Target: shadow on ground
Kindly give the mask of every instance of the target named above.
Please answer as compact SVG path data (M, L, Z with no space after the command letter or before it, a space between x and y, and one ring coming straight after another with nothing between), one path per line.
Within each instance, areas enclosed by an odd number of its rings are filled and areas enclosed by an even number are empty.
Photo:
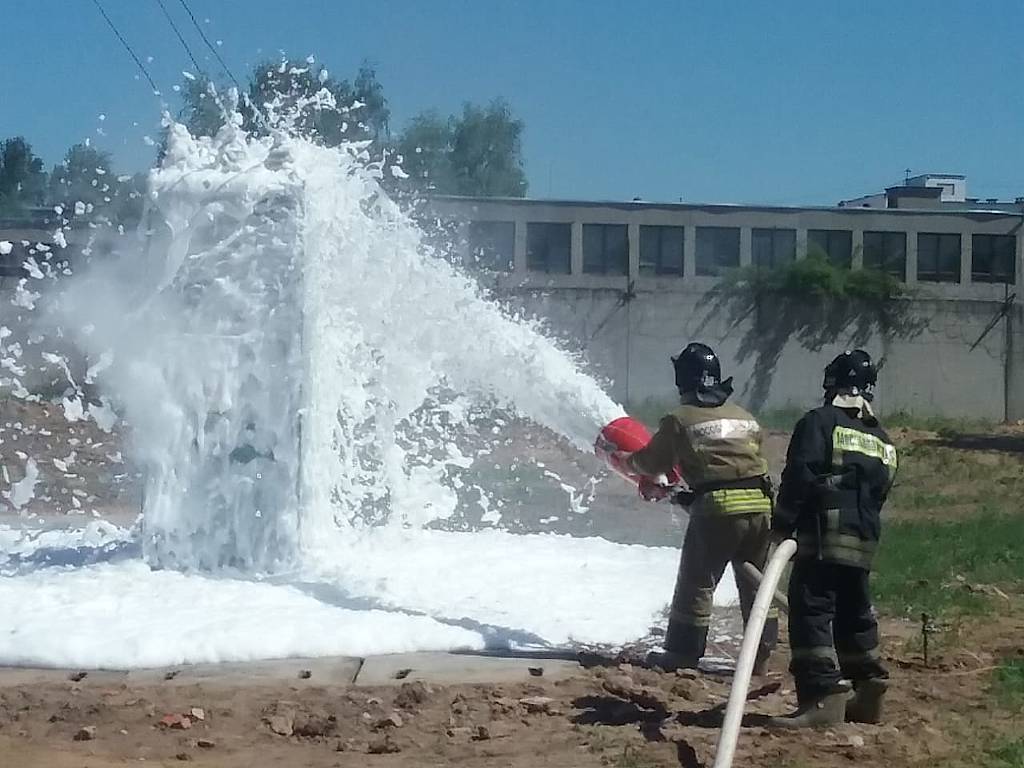
M440 623L467 629L479 633L484 639L485 649L493 651L508 651L515 647L529 646L535 648L540 652L547 651L561 654L570 652L556 648L539 636L526 630L487 624L466 617L454 618L438 616L421 611L388 605L374 598L353 595L344 589L335 585L319 582L286 582L290 585L308 594L321 602L346 609L359 611L376 610L414 616L426 616Z
M45 568L58 567L71 567L76 568L103 563L112 563L141 557L141 545L136 541L119 541L97 546L85 545L77 547L43 547L24 554L16 553L0 554L0 575L20 575Z
M926 442L932 445L959 450L976 451L989 451L1009 453L1024 453L1024 435L1012 434L961 434L952 436L935 438Z

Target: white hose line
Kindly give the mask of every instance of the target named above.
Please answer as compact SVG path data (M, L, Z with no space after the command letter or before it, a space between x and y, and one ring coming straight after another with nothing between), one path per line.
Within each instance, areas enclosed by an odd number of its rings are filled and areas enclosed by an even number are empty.
M797 545L795 540L787 539L778 545L767 564L745 630L717 748L713 768L730 768L733 761L754 664L761 636L778 582L786 565L796 552Z
M758 587L761 583L763 579L763 575L751 562L743 562L740 567L742 572L750 579L751 583ZM778 609L788 615L789 609L788 597L777 589L773 592L773 601Z

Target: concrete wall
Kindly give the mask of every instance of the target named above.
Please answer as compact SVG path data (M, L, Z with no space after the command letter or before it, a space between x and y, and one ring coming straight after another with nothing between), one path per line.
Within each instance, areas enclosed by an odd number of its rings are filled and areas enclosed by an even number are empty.
M743 339L758 336L758 317L734 327L709 308L701 291L635 289L635 298L623 304L621 294L602 289L521 290L502 293L502 299L545 319L551 331L568 349L581 353L593 371L608 383L610 391L619 402L667 401L675 397L669 357L692 339L712 344L722 359L725 375L733 375L740 401L757 410L809 406L818 401L823 365L848 346L849 336L814 351L791 339L782 346L775 364L772 344L761 344L750 350ZM928 324L916 338L904 340L888 340L875 336L862 343L877 359L885 358L876 398L882 411L1003 420L1010 409L1010 418L1024 418L1024 402L1019 384L1008 396L1005 359L1006 321L1000 321L976 349L970 349L997 310L991 303L963 301L917 301L914 314ZM1024 362L1019 340L1011 364L1017 365L1019 383ZM1015 315L1020 326L1019 307Z
M437 216L453 221L483 220L516 222L514 268L510 273L482 275L482 282L499 298L540 317L567 348L580 353L620 402L667 401L674 396L669 356L691 339L713 344L722 358L726 375L734 375L740 399L756 409L812 406L818 399L823 365L849 345L862 345L884 363L876 400L883 411L1003 420L1024 418L1024 325L1019 305L999 320L976 348L970 349L999 311L1008 293L1023 291L1021 215L979 211L910 211L906 210L758 208L627 203L615 204L446 199L433 203ZM796 229L798 257L806 251L808 229L849 229L856 254L865 231L897 231L907 233L907 282L916 292L910 315L922 326L915 337L854 339L848 332L821 346L794 338L772 338L783 328L815 323L802 307L789 304L764 305L737 324L708 300L717 279L695 275L695 232L701 226L727 226L740 228L740 265L751 262L751 230L755 227ZM629 230L629 276L583 274L581 231L585 223L625 223ZM567 222L572 224L572 274L554 276L526 270L525 231L529 222ZM637 232L643 224L684 226L683 273L678 276L640 276ZM954 232L962 234L960 283L919 283L916 276L917 233ZM972 282L972 234L1002 234L1016 237L1016 285ZM861 266L855 255L853 269Z

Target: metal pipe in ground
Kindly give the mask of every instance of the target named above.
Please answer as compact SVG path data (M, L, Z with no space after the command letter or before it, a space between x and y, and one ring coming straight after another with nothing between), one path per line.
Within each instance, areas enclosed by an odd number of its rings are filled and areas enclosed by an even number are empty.
M759 586L745 631L716 752L713 768L731 768L741 725L753 668L763 628L780 579L786 565L795 554L797 546L795 540L787 539L778 546L768 562Z

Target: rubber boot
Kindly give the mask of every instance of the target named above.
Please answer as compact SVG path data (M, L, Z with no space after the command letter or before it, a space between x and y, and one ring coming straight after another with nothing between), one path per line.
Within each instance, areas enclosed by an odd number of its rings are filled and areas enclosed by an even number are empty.
M671 672L682 669L696 669L701 658L705 653L708 631L708 627L700 627L693 625L679 623L670 619L663 644L665 652L650 652L646 658L647 665Z
M791 729L828 727L843 724L846 718L846 707L851 691L851 685L846 681L842 681L829 692L800 702L796 711L787 716L771 718L770 725L777 728Z
M667 651L662 652L652 652L648 653L645 659L646 666L654 668L658 668L666 672L673 672L683 669L698 669L699 658L691 654L684 654Z
M768 664L770 657L770 652L765 653L759 653L755 660L752 670L752 677L761 677L767 674Z
M888 681L883 678L873 678L865 680L857 681L854 687L854 694L846 704L845 719L850 722L876 724L881 722L883 713L883 700L888 687Z

